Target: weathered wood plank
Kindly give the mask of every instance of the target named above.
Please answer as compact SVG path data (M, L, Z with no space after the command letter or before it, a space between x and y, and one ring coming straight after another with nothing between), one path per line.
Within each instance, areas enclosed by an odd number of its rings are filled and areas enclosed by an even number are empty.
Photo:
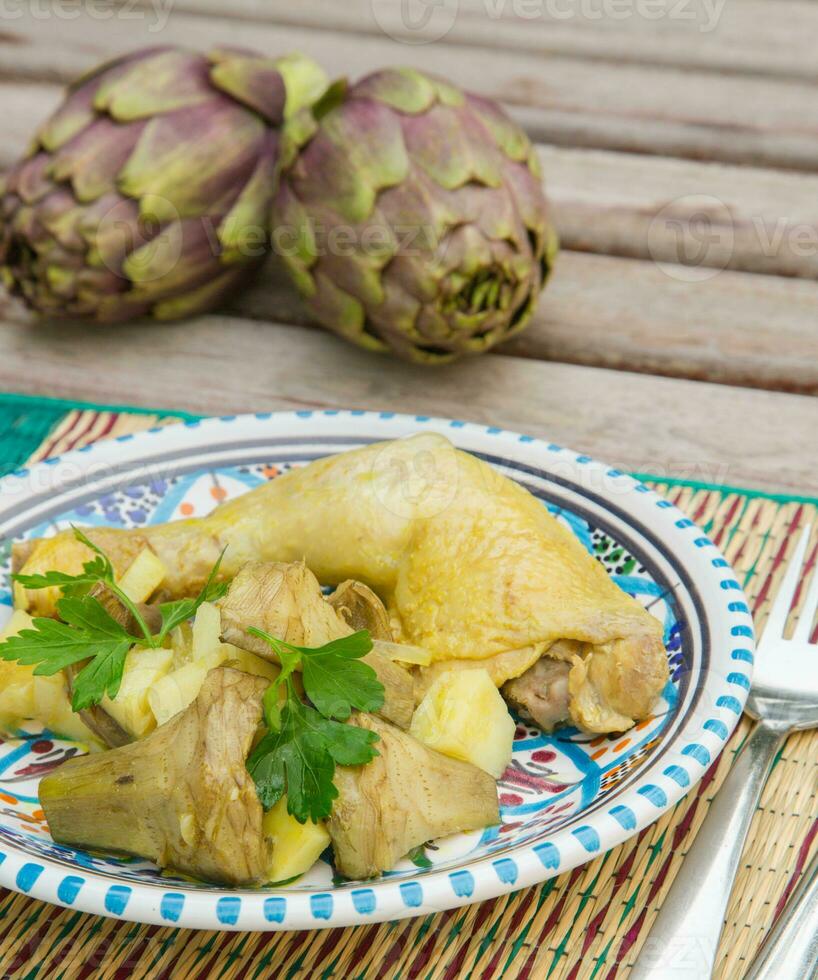
M531 328L508 346L508 354L818 394L818 333L815 329L818 285L810 282L726 272L698 281L716 269L689 270L671 261L665 269L644 261L565 251ZM692 192L676 209L688 232L698 190L723 194L728 202L730 224L716 235L709 259L717 264L723 260L733 222L738 228L749 207L759 207L755 226L749 217L750 238L734 237L734 266L772 271L789 264L781 242L777 257L763 254L780 230L778 215L800 215L799 208L818 204L818 182L815 178L611 154L588 154L549 148L543 151L547 179L563 239L568 247L649 257L651 250L669 260L685 256L673 230L654 218L676 190ZM52 84L0 83L0 101L6 107L0 165L8 164L27 144L32 127L60 100L60 89ZM234 311L256 318L296 323L306 319L298 301L279 276L270 276L235 302ZM794 238L799 226L813 227L815 218L785 223L785 242ZM818 276L815 255L800 256L804 274ZM719 252L720 234L724 234L724 246Z
M703 282L689 282L684 267L672 266L663 269L650 262L566 252L561 257L530 329L503 347L504 352L523 356L758 387L818 394L818 283L726 271Z
M702 277L710 276L710 267L818 279L818 175L793 173L622 153L543 146L540 150L547 190L563 242L568 249L626 256L702 267ZM61 97L57 86L0 82L0 104L4 104L5 139L0 147L0 167L7 165L23 150L34 126Z
M231 0L230 18L393 38L411 44L439 42L546 55L575 56L590 59L811 79L818 80L818 68L814 56L814 38L818 32L818 7L808 0L743 0L739 3L725 3L720 0L652 0L649 5L635 0L615 6L568 0L556 4L540 0L460 0L427 10L426 16L413 16L399 0L305 0ZM174 0L174 10L214 17L224 16L223 0ZM140 0L145 7L151 0Z
M543 436L633 470L718 482L808 493L815 492L815 475L818 470L818 399L524 359L492 354L437 370L412 366L361 352L322 332L235 318L210 316L175 326L124 325L114 329L55 326L30 327L6 321L0 330L0 389L106 402L128 402L211 413L303 407L364 407L470 418Z
M526 331L499 348L503 354L818 395L818 283L774 277L763 277L727 271L703 282L689 282L684 267L661 268L650 262L565 251L562 255L533 320ZM270 263L254 286L232 301L230 311L246 317L309 326L309 319L296 294L274 262Z
M714 267L818 279L818 176L666 158L647 158L640 155L542 146L540 152L549 197L553 202L562 239L572 249L615 254L697 267L704 278Z
M818 284L801 280L757 276L727 271L701 283L686 281L684 267L660 268L650 262L565 251L528 329L498 349L507 355L806 394L818 395L818 331L816 327ZM254 285L232 299L225 311L245 318L316 329L297 295L274 259L260 274ZM18 305L0 296L0 319L25 325L31 317Z
M157 7L103 20L84 13L74 19L35 17L23 8L0 36L3 72L37 78L66 79L103 57L143 44L176 43L199 47L230 42L272 52L301 49L319 59L332 74L363 73L385 65L405 63L447 75L463 85L507 102L521 117L535 137L566 145L603 146L646 153L670 153L682 156L811 170L818 164L818 102L815 85L802 81L745 75L717 76L711 72L606 61L590 62L582 58L485 49L445 42L411 46L384 36L344 34L341 44L337 32L171 12L165 24Z

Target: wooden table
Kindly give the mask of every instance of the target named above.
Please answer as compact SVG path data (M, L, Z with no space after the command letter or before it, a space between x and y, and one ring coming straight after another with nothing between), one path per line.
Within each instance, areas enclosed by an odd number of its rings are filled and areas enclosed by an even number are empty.
M44 0L38 8L16 4L0 27L0 168L22 152L34 126L60 99L61 84L97 61L141 44L246 45L275 54L296 48L316 57L333 75L362 73L383 65L409 64L444 73L459 83L501 99L536 138L564 250L531 329L495 353L439 370L420 369L357 351L317 329L306 329L297 301L274 272L227 313L177 325L104 328L32 325L18 307L4 302L0 349L0 389L209 412L312 406L366 407L461 416L540 434L637 471L793 492L815 492L818 458L818 332L818 64L815 58L818 8L812 0L729 0L720 11L715 0L652 0L644 17L640 0L445 0L420 30L422 6L402 16L395 0L174 0L171 14L155 0L89 4L87 11Z

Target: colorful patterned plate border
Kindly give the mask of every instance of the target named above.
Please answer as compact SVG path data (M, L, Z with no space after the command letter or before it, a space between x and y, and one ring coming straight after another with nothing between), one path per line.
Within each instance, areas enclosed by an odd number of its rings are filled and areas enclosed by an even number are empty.
M196 500L197 481L206 478L225 495L273 475L276 469L369 442L436 430L528 487L594 551L613 541L613 553L603 558L623 588L637 595L665 621L672 676L660 709L633 738L588 740L573 731L553 740L520 723L514 763L500 784L504 824L468 841L465 834L440 843L432 860L401 865L393 874L369 882L347 882L312 873L290 888L228 890L161 876L146 863L100 858L54 845L43 826L26 833L18 829L36 804L36 782L6 792L10 766L56 750L48 735L0 744L0 799L17 801L0 813L0 884L42 900L93 913L146 923L205 929L268 930L347 926L443 911L536 884L586 862L652 823L699 780L738 723L749 688L754 649L753 622L736 576L706 534L668 501L618 470L541 439L460 421L353 410L259 414L193 421L99 443L9 475L0 484L0 541L47 532L69 516L101 514L113 519L118 498L139 500L121 522L156 521L179 513L182 485ZM543 762L557 755L563 768L576 765L575 783L562 787L544 778L551 772ZM232 481L241 487L228 492L220 484ZM611 752L608 766L593 760ZM534 798L523 795L534 785Z

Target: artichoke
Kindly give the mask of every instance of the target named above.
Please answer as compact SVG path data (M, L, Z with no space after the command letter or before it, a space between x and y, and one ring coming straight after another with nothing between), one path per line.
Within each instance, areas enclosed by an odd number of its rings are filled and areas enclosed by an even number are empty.
M189 875L230 885L259 884L267 878L271 849L262 829L263 810L245 763L262 717L262 698L269 681L231 668L219 667L211 670L195 700L183 711L139 741L104 752L72 758L41 780L38 794L54 841L71 846L134 854Z
M325 75L313 61L297 55L271 61L248 51L220 50L204 55L173 48L141 50L104 65L78 80L69 90L66 100L39 130L28 155L0 183L0 276L8 288L39 313L112 322L149 314L161 320L209 310L263 259L269 248L268 218L276 180L282 123L320 95L326 87Z
M465 353L479 353L526 327L557 252L557 238L548 217L537 158L525 133L491 100L462 92L446 82L409 69L391 69L374 73L349 88L338 82L316 104L302 125L290 127L282 153L282 174L273 209L273 244L318 322L363 347L380 351L388 349L416 362L443 362Z

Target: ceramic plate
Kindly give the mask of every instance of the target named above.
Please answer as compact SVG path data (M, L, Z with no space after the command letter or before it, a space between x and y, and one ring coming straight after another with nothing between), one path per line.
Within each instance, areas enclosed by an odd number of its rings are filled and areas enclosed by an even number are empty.
M671 677L653 716L622 736L593 738L570 728L549 736L519 721L512 762L499 785L502 825L438 841L378 880L348 881L336 876L327 856L309 874L285 888L227 890L176 878L143 861L89 854L53 843L37 799L37 778L81 747L42 731L20 732L20 738L0 743L0 884L40 899L86 911L148 923L210 929L267 930L344 926L442 911L535 884L594 858L650 824L692 787L721 750L740 716L749 685L754 643L751 617L736 576L705 533L666 500L622 472L541 439L457 421L358 411L327 411L228 417L177 425L101 443L8 476L0 485L0 618L10 615L8 546L12 540L51 533L69 524L136 527L205 513L220 502L313 459L368 443L427 430L439 431L526 487L577 536L622 588L638 598L664 625Z

